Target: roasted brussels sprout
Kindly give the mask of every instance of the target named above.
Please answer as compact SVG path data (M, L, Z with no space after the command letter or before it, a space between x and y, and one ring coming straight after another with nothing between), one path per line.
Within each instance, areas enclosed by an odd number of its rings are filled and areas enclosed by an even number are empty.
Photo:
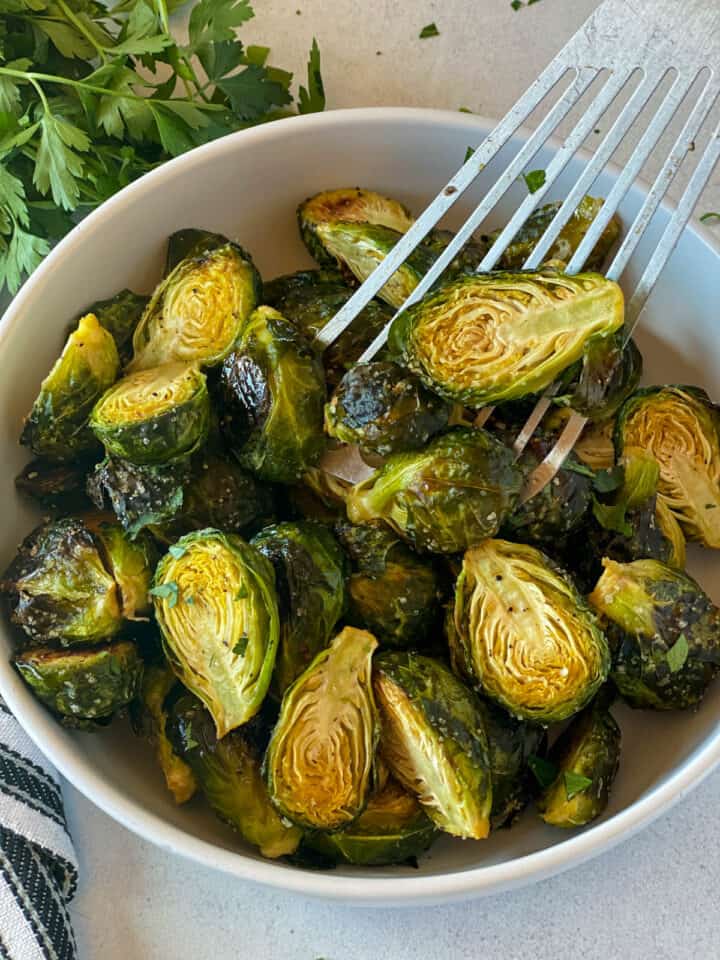
M141 370L123 378L102 396L92 411L89 425L108 453L139 465L155 465L169 463L185 457L194 451L205 441L209 430L210 403L205 376L196 366L180 363L170 363L159 367Z
M720 548L720 414L702 389L684 386L646 387L637 391L623 406L619 414L615 434L616 451L621 455L626 446L644 449L654 456L660 467L658 495L676 517L689 540L698 541L706 546Z
M366 806L373 783L374 759L378 733L378 725L371 680L371 659L378 643L370 633L347 626L312 662L284 695L280 715L266 752L265 767L270 797L281 814L301 826L328 831L340 830L359 816Z
M592 338L608 337L623 325L623 295L618 285L598 274L587 273L570 276L549 269L535 273L493 273L462 277L441 287L401 314L391 328L388 344L394 359L417 374L429 388L450 400L475 408L524 397L546 388L557 376L581 358Z
M601 815L607 806L611 790L619 765L621 741L621 731L608 708L607 700L602 691L593 703L571 722L553 746L548 760L557 767L557 775L552 783L546 787L537 802L537 808L543 820L552 826L571 828L587 825Z
M544 724L562 721L579 711L589 702L607 677L611 663L608 645L596 617L565 573L536 548L500 540L487 540L466 552L457 585L449 639L454 664L486 694L519 718Z
M166 257L164 275L169 275L179 263L187 258L200 258L219 248L230 244L228 238L223 235L195 228L185 228L174 232L169 236Z
M84 510L90 506L85 493L86 476L92 468L92 462L79 459L73 461L57 462L40 459L34 459L27 464L15 479L16 489L42 506L47 508L65 513Z
M474 273L487 252L487 245L481 237L475 236L467 242L443 273L443 281L454 278L461 274ZM433 229L427 236L423 242L423 246L432 254L434 259L440 256L454 238L455 234L451 231L440 229Z
M540 207L533 212L503 254L499 262L499 268L511 270L521 269L561 206L563 201L553 201ZM554 242L546 256L546 260L559 260L568 264L604 203L604 199L585 196ZM586 262L585 270L599 270L620 234L620 224L617 217L613 217L597 242ZM499 234L499 230L492 233L488 239L491 245Z
M237 536L210 529L186 535L170 548L157 567L152 595L167 657L182 683L205 704L213 718L219 738L248 720L257 712L268 689L274 665L279 635L278 612L272 565L260 553Z
M489 700L479 699L479 704L488 741L492 788L491 827L496 830L504 826L509 827L517 816L525 807L531 795L531 787L528 761L540 748L546 736L542 727L520 721Z
M111 334L116 345L121 365L125 366L130 360L132 356L132 340L135 329L149 301L149 297L137 294L128 289L123 289L114 296L108 299L95 302L87 312L94 314L101 326Z
M612 678L621 695L631 706L662 710L687 708L700 702L708 685L720 668L720 613L697 583L686 574L654 559L641 559L624 565L605 558L603 562L604 571L589 599L595 607L610 623L609 635L615 644Z
M435 434L447 426L450 410L449 405L426 389L415 376L404 371L394 363L380 361L357 365L346 373L325 408L326 433L345 443L356 444L383 457L395 452L420 449Z
M232 349L260 298L260 278L249 256L236 244L228 243L195 256L191 255L180 261L156 289L135 331L133 339L134 356L129 370L137 371L172 362L193 363L208 367L219 364Z
M100 545L105 564L117 584L123 618L130 620L145 620L152 609L149 592L157 559L155 549L150 540L142 534L132 541L119 524L102 518L87 516L84 521L86 526L95 536Z
M348 620L357 626L366 628L384 644L395 646L421 646L438 624L441 616L441 577L433 563L414 554L398 536L382 523L375 522L356 526L341 522L336 528L339 537L352 560L353 572L348 581L349 605Z
M589 424L575 445L573 452L582 464L594 470L604 470L612 468L615 463L615 452L613 438L615 423L612 418L601 422Z
M19 442L31 449L34 454L55 461L73 460L93 450L97 445L88 425L88 419L97 399L114 383L119 371L119 358L113 337L100 324L92 313L80 318L77 328L68 338L62 353L41 385L40 392L24 425Z
M302 485L321 501L328 508L342 507L344 512L344 506L352 488L352 484L328 473L320 468L314 467L308 469L302 476Z
M287 688L306 668L310 662L328 643L345 607L344 559L341 549L330 531L321 524L305 521L279 523L265 528L250 542L273 564L280 615L280 641L276 660L273 689L281 697Z
M311 255L319 264L330 264L334 261L317 232L322 225L334 226L339 222L381 225L399 233L405 233L414 222L410 211L397 201L383 196L373 191L356 188L341 188L320 192L299 205L297 213L301 236Z
M87 492L89 497L98 508L103 509L107 500L116 516L130 536L134 537L146 527L165 524L176 516L183 503L185 484L189 481L190 471L189 459L160 466L139 466L119 458L107 457L95 467L87 482Z
M388 458L387 463L367 480L355 486L347 500L348 517L352 523L361 523L376 519L384 520L421 552L456 553L485 538L495 534L514 506L522 481L522 471L514 462L513 451L484 430L458 427L432 440L423 451L395 454Z
M288 484L298 481L305 470L317 463L325 446L322 426L325 390L322 365L301 334L276 311L268 307L261 307L254 312L246 326L237 349L226 360L222 368L221 387L224 412L223 429L241 465L268 481Z
M154 746L157 759L164 776L167 787L172 794L176 803L180 805L190 800L197 790L197 782L192 770L175 750L168 736L168 710L165 704L169 694L179 685L174 673L167 664L146 666L140 691L141 711L140 727L148 736Z
M315 235L316 239L344 274L363 282L389 253L403 235L385 226L354 222L326 222L317 224ZM418 246L391 277L377 295L395 309L399 308L410 295L431 266L435 258L426 247Z
M257 847L264 856L274 858L292 854L299 844L302 834L297 827L286 824L271 805L261 773L260 760L244 730L236 730L221 739L217 738L212 719L196 698L186 695L176 701L171 709L168 724L169 735L175 748L193 772L205 797L219 818L237 830L247 842Z
M381 790L372 795L364 811L359 818L343 830L332 834L317 832L310 833L305 841L313 849L325 855L332 861L349 864L371 866L401 864L419 856L429 848L438 833L437 829L414 797L391 778Z
M80 518L65 518L40 525L23 541L16 556L0 582L0 588L11 595L11 620L23 629L31 639L38 642L59 641L64 645L91 644L110 637L119 631L122 623L122 604L117 584L105 560L101 543Z
M341 274L326 270L312 270L281 277L264 285L264 302L278 310L285 318L291 322L310 340L331 320L352 295L353 289L343 281ZM392 317L392 312L388 306L374 299L363 310L352 323L324 352L322 358L328 384L334 386L338 383L344 372L354 364Z
M16 656L14 663L20 674L38 699L70 725L92 728L87 722L110 717L115 711L129 703L139 692L144 666L134 643L126 640L119 640L104 646L78 650L58 650L47 647L37 647L23 652Z
M489 835L492 800L492 786L488 742L477 698L440 662L412 652L390 651L376 656L374 687L381 715L381 754L392 774L405 788L416 796L429 816L440 829L459 837L481 839Z

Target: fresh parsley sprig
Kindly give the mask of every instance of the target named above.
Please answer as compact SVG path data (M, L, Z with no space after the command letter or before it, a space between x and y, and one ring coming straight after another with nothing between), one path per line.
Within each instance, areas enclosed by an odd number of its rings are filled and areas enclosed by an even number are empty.
M255 15L249 0L198 0L190 10L187 43L180 42L170 31L169 15L183 4L177 0L124 0L109 8L91 0L3 0L3 16L0 20L0 286L15 292L53 245L84 214L136 178L180 153L233 131L292 113L291 73L268 64L269 47L243 45L235 31ZM314 40L308 65L308 86L300 88L298 111L304 113L325 109L319 49Z

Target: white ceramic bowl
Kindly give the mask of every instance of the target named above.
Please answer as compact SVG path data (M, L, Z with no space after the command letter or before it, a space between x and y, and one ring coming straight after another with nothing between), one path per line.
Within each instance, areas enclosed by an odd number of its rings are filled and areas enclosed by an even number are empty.
M479 118L457 113L400 109L366 109L315 115L265 125L215 142L169 163L123 191L80 224L49 256L16 298L0 324L0 503L4 504L0 554L2 568L37 518L15 495L13 480L26 458L17 442L21 421L60 348L68 322L90 303L125 286L148 291L159 277L168 233L189 225L229 233L251 251L266 278L309 264L294 223L297 202L321 188L360 184L397 196L418 212L461 163L469 145L476 145L491 124ZM665 715L619 710L624 740L621 766L609 810L601 821L587 830L569 833L548 828L529 812L511 831L501 831L485 842L440 840L417 870L406 868L309 872L259 858L197 803L176 809L165 790L149 751L120 724L96 736L65 732L34 699L8 663L11 639L4 624L0 628L0 691L37 744L79 790L123 825L158 845L236 876L310 895L381 905L440 902L502 890L551 875L608 849L657 817L702 780L720 759L720 682L712 688L698 713ZM720 398L720 340L716 333L720 297L720 255L700 228L686 231L650 303L639 337L649 382L683 381L701 385ZM691 550L690 569L720 601L720 555ZM623 206L626 221L637 210L643 194L638 187ZM499 223L526 189L520 184L499 211ZM560 196L579 170L577 160L557 188ZM608 173L593 190L605 195L613 178ZM455 222L479 193L462 199ZM549 161L549 151L533 164L539 168Z

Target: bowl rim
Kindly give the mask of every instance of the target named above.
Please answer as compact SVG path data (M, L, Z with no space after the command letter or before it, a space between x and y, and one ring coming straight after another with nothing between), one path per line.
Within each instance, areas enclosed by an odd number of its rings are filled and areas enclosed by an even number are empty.
M303 870L275 861L260 860L201 839L151 813L108 783L62 742L53 718L32 710L31 694L19 685L9 663L0 663L0 693L35 744L75 788L114 820L160 848L234 876L303 895L367 906L416 906L423 903L441 903L496 893L540 880L580 864L622 842L666 812L706 778L720 762L720 729L672 774L637 801L602 822L549 847L511 860L430 876L357 876ZM206 158L228 156L257 140L284 139L292 124L317 129L350 122L386 122L454 126L488 133L496 121L478 114L412 107L371 107L343 109L292 117L233 133L171 160L124 188L81 221L51 252L19 291L0 320L0 351L9 329L18 321L34 291L45 283L55 267L95 230L102 229L107 217L129 204L133 204L177 172L205 164ZM704 225L694 221L686 227L720 259L720 243ZM523 138L529 135L528 129L520 127L513 136ZM663 207L671 212L675 205L665 200ZM642 190L649 186L642 181L635 181ZM615 164L606 168L618 172Z

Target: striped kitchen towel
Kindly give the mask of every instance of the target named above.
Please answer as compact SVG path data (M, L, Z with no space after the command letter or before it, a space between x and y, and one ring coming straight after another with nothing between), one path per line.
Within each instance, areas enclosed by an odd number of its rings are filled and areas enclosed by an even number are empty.
M77 884L77 862L65 818L58 774L23 730L0 698L0 960L77 960L76 946L68 909Z

